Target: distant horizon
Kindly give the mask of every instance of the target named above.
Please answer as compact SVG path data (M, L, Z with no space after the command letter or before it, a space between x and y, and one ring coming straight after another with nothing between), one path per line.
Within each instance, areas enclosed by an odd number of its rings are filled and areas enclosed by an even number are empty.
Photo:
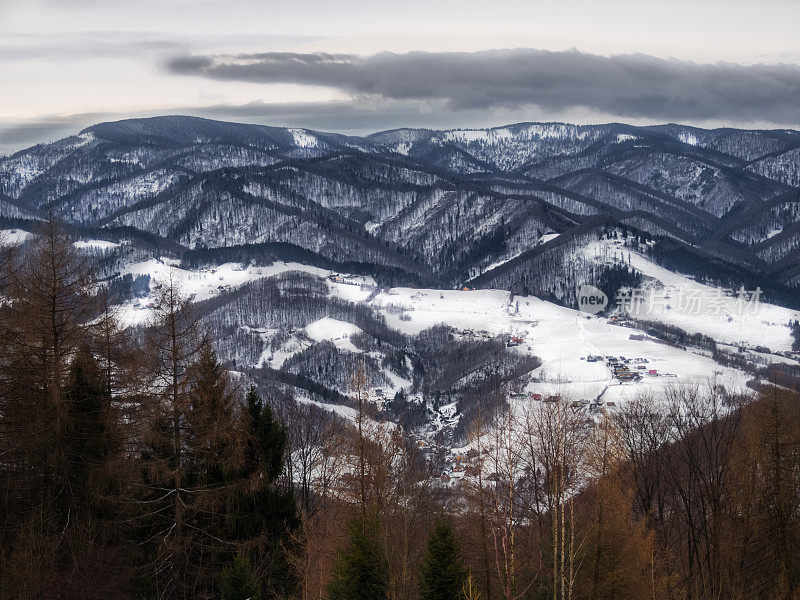
M364 133L354 133L349 130L324 129L293 124L281 124L241 121L188 114L156 114L144 116L121 116L117 118L95 121L54 138L50 138L15 147L0 147L0 159L9 157L19 152L38 146L52 144L69 138L78 136L88 130L101 125L119 123L130 121L143 121L166 118L188 118L220 123L290 130L291 129L301 129L324 134L331 134L357 138L367 138L379 134L405 130L416 131L448 132L453 131L486 131L530 125L563 125L581 127L619 126L644 129L673 126L704 131L726 131L781 132L800 132L800 128L782 127L740 127L723 125L714 127L675 122L659 122L640 124L622 121L574 122L562 120L527 120L480 126L429 127L412 125L368 130Z

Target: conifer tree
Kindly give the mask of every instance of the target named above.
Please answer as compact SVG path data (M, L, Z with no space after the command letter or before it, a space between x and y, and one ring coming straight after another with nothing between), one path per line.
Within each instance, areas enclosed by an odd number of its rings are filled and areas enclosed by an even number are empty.
M201 345L198 359L190 374L190 403L187 415L187 433L188 443L187 458L191 467L190 475L194 482L202 485L208 490L225 485L236 476L242 460L243 429L235 411L235 391L230 383L227 370L219 363L210 342L206 338Z
M97 313L89 265L77 254L63 227L51 218L42 225L30 246L20 250L17 257L6 253L0 278L3 285L0 312L0 472L0 544L10 566L0 566L0 588L16 598L22 595L96 597L104 592L96 584L106 572L107 560L113 553L103 521L109 516L100 501L109 499L119 477L110 466L110 460L119 457L119 443L106 385L90 349L95 332L92 323Z
M145 524L144 540L152 544L146 570L157 592L163 595L182 597L213 589L222 564L236 548L235 542L224 535L225 502L234 487L243 483L240 473L243 460L243 428L234 408L234 396L225 370L218 362L208 341L203 338L196 315L172 278L157 302L156 321L147 334L147 370L154 393L147 403L145 428L143 433L142 476L143 492L139 501L143 511L141 522Z
M284 468L287 441L285 426L277 420L270 406L261 399L254 387L250 387L246 396L246 423L244 468L242 474L250 484L232 490L226 511L229 528L229 536L251 552L255 562L254 567L262 576L261 582L264 593L273 596L288 597L297 586L297 575L291 566L290 555L298 550L295 541L300 524L295 496L291 488L281 485L279 480Z
M254 573L253 568L249 559L245 554L239 553L234 558L232 562L223 570L221 592L222 600L257 600L261 598L261 585Z
M438 518L427 542L427 551L420 568L419 585L419 600L458 600L462 595L462 591L466 577L466 571L461 554L460 545L450 522L445 518Z
M348 549L339 556L333 571L333 577L328 587L330 600L386 600L388 596L389 579L388 566L379 542L377 521L373 518L366 520L355 518L348 525L350 540Z
M0 364L0 453L3 457L1 470L12 479L7 484L19 495L15 501L32 509L29 515L37 514L48 522L45 528L60 529L67 518L63 495L67 488L65 477L69 467L64 450L68 428L68 405L64 396L64 388L67 383L70 358L89 335L86 325L92 310L89 294L90 275L88 267L76 254L63 228L52 219L43 225L28 252L13 265L4 265L8 270L2 310L2 360Z
M113 410L108 386L95 358L86 346L82 346L72 361L70 368L69 380L65 390L68 414L68 426L66 436L66 461L69 466L67 481L71 497L77 509L83 512L97 512L112 490L113 483L109 480L111 476L109 463L120 450L120 443L117 416Z

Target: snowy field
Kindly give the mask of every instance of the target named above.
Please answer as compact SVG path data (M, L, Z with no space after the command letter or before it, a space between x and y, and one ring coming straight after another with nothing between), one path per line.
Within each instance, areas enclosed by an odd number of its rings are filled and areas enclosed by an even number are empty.
M183 292L198 302L258 279L289 271L302 271L325 278L331 295L353 302L366 302L384 315L389 325L411 336L437 324L447 324L465 335L519 337L524 341L512 351L538 356L542 361L524 392L545 396L558 394L589 401L600 398L605 402L622 402L638 394L660 395L666 388L678 385L720 383L731 392L746 392L747 373L716 364L709 355L698 350L676 348L644 336L639 331L610 322L607 318L593 316L535 298L516 296L502 290L478 290L472 291L406 288L378 289L371 278L346 276L302 264L277 262L265 268L229 263L211 269L187 270L178 268L176 261L154 259L129 265L124 273L151 275L151 297L125 303L118 311L125 325L144 324L151 316L154 292L171 277L176 278ZM761 302L756 313L734 311L734 298L724 299L732 304L717 316L684 314L666 307L646 318L676 325L691 333L699 332L732 345L746 339L748 346L763 345L773 350L785 350L792 346L788 321L800 317L798 312ZM325 317L309 325L276 350L265 351L259 363L279 369L286 359L313 343L328 339L342 351L359 352L349 338L360 331L355 325ZM641 256L616 247L611 240L585 250L598 259L616 251L649 278L670 290L694 286L710 297L720 298L716 290L656 266ZM619 383L604 361L588 361L588 356L621 356L631 360L631 369L642 375L642 381ZM387 373L393 384L388 393L411 386L411 382ZM769 360L788 360L763 354ZM276 332L263 331L267 337Z
M73 245L76 249L83 250L100 250L104 251L111 250L120 246L121 244L104 240L78 240L73 243Z
M183 269L179 267L179 260L166 259L150 259L150 260L129 264L120 275L130 274L134 276L147 275L151 277L151 294L146 298L128 301L118 308L118 317L125 326L132 326L146 323L152 316L152 304L157 290L168 283L171 277L176 281L181 292L195 301L207 300L224 292L235 289L253 281L291 271L300 271L321 277L326 277L330 274L329 270L297 263L275 262L268 266L257 266L228 263L211 268L196 270ZM338 283L328 280L328 286L334 294L348 301L357 302L367 298L376 283L369 277L350 277L347 282Z
M654 286L648 299L634 317L645 320L652 320L676 326L690 333L703 333L720 343L750 347L763 346L774 352L791 350L792 340L789 322L800 319L800 311L760 302L752 302L750 296L743 301L738 299L734 289L732 295L715 287L701 284L683 275L672 272L652 262L645 257L626 248L618 240L602 240L586 247L585 253L588 258L605 262L624 262L643 274Z
M668 387L683 384L705 385L710 382L722 383L728 390L746 392L747 374L720 365L698 351L684 350L654 341L630 339L640 331L610 323L607 318L593 316L532 297L515 296L512 302L510 292L491 290L463 291L395 288L377 296L371 303L383 309L390 325L408 334L414 334L437 323L448 324L460 330L485 331L491 336L520 337L524 340L514 351L535 355L544 362L525 391L546 395L561 394L580 400L593 400L601 395L604 402L619 402L643 393L659 394ZM604 362L590 362L585 359L591 355L647 359L645 373L652 369L658 372L657 376L644 376L640 382L618 383ZM403 309L407 321L400 318L397 308Z
M20 245L33 235L29 232L17 229L7 229L3 230L0 230L0 247L5 246L11 246Z

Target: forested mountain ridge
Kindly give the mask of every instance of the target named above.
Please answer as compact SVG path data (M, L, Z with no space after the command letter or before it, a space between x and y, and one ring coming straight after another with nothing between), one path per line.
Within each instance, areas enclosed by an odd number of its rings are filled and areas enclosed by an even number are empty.
M291 244L324 260L354 266L388 267L412 283L462 284L481 275L475 284L559 295L541 278L535 258L544 252L547 263L560 264L571 240L594 240L603 227L621 225L691 257L692 269L713 275L719 262L748 282L756 279L791 288L800 284L799 131L707 130L677 125L638 127L620 124L582 126L554 123L525 123L489 129L443 131L400 129L358 137L304 130L239 124L176 116L100 123L64 140L27 149L0 160L0 217L22 226L51 212L75 226L114 230L123 226L170 242L178 253L259 244ZM491 272L513 258L517 268Z

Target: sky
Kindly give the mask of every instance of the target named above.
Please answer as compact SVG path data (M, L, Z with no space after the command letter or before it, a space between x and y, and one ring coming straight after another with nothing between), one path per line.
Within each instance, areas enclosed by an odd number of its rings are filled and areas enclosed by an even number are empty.
M60 139L98 121L165 114L186 114L226 120L361 134L397 127L466 128L529 121L660 123L677 122L706 127L800 128L800 3L793 0L575 0L545 1L408 0L389 2L356 0L279 2L255 0L0 0L0 152L9 153L32 144Z

